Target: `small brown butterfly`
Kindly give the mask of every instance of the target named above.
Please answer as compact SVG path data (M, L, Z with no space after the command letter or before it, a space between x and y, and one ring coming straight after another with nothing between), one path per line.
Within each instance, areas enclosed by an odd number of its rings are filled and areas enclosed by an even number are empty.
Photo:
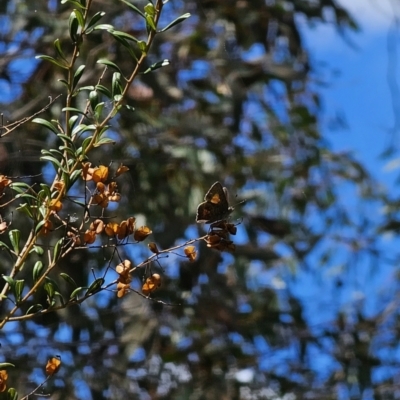
M226 188L222 186L220 182L215 182L211 187L206 194L204 199L205 201L200 204L197 209L196 222L199 223L206 223L210 224L221 220L225 220L232 212L234 208L229 206L228 199L228 193Z

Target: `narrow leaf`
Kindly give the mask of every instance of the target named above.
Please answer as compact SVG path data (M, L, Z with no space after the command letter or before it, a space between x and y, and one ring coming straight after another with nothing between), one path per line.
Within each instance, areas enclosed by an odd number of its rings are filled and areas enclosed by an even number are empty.
M36 245L31 249L30 253L34 252L39 255L40 255L40 256L44 254L44 249L41 247Z
M54 42L54 46L59 57L63 59L63 60L67 62L66 58L61 48L61 44L59 39L56 39Z
M77 285L73 278L68 275L69 274L64 273L60 273L60 276L68 283L75 288L77 288Z
M54 296L55 290L54 286L49 282L46 282L44 285L44 289L47 293L48 294L49 302L50 303Z
M144 18L145 18L145 16L143 12L141 11L135 6L128 1L126 0L119 0L121 1L127 5L135 12Z
M114 144L116 143L115 140L113 140L109 138L103 138L101 139L95 143L94 147L99 147L103 145L110 144Z
M88 34L94 29L90 29L105 15L105 12L97 12L97 13L93 15L93 16L89 22L85 30L86 34Z
M35 234L37 234L42 228L46 221L43 220L41 221L36 225L35 230Z
M64 244L64 238L62 238L58 240L54 248L53 257L53 262L56 262L58 259L61 253L62 248Z
M65 172L67 172L67 171L56 158L48 156L43 156L39 158L41 159L39 160L46 161L50 161L53 165L56 171L57 170L59 169Z
M70 111L83 115L84 115L86 114L82 111L76 108L72 107L64 107L61 111L63 112ZM80 91L82 89L81 87Z
M9 285L12 290L13 290L15 284L15 280L12 278L8 276L2 275L2 277Z
M104 278L98 278L91 284L85 294L86 295L93 294L101 290L101 286L103 285L105 281Z
M19 253L20 235L22 233L18 230L11 230L9 233L9 237L15 253L18 255Z
M111 61L107 59L103 58L98 60L97 63L100 64L106 65L115 69L122 74L121 70L120 69L116 64Z
M43 310L43 306L40 304L36 304L34 305L33 305L27 310L26 315L31 314L37 313Z
M8 392L7 393L7 400L18 400L18 393L15 388L9 388Z
M15 284L14 291L15 298L17 303L18 303L21 301L23 289L24 287L24 280L17 280Z
M146 21L147 25L152 31L156 31L156 25L155 25L153 17L150 15L146 15Z
M101 93L102 93L108 97L109 98L113 97L112 96L110 91L105 86L101 85L96 85L96 90Z
M176 25L182 22L191 16L191 14L190 13L186 13L184 14L173 21L165 27L158 32L164 32Z
M165 60L160 61L153 64L146 70L142 73L145 74L146 74L162 67L166 66L170 64L169 60L165 59Z
M73 43L77 42L78 36L77 34L79 26L79 22L77 18L75 10L71 12L69 19L69 32L71 39Z
M75 13L76 19L77 19L80 26L82 29L84 26L84 17L81 10L79 9L75 9L73 12Z
M0 369L4 369L10 367L15 367L15 365L10 363L4 362L5 363L0 363Z
M53 57L45 55L40 55L35 57L36 59L40 59L48 61L64 69L68 69L68 67L55 59Z
M59 132L57 128L50 122L44 119L40 118L36 118L31 121L34 123L36 123L46 127L56 134L60 133Z
M43 263L41 261L37 261L34 266L33 271L33 281L35 284L38 280L39 279L44 267Z
M85 69L85 65L80 65L82 66L79 66L74 75L72 88L74 89L78 83L82 76Z
M70 296L70 300L72 300L76 298L78 298L78 293L82 291L88 289L85 287L79 287L77 288L72 292Z

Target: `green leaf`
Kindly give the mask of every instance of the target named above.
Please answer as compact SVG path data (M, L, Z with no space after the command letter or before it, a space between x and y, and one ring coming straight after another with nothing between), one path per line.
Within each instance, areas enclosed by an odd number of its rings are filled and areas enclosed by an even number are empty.
M121 70L120 69L116 64L109 60L104 58L97 60L98 65L99 64L102 64L110 67L115 69L122 74Z
M82 151L85 155L86 154L86 150L92 139L92 137L89 137L85 139L82 143Z
M26 184L28 183L20 182L15 182L10 185L10 186L13 190L18 191L20 193L24 193L25 191L30 189L30 185ZM23 189L25 190L20 190ZM19 189L20 188L22 189Z
M43 218L46 216L48 210L46 206L44 205L42 205L38 207L38 210L40 214Z
M47 292L48 296L48 300L49 304L51 304L54 297L55 291L55 289L51 282L46 282L43 287L45 288L43 289Z
M7 400L18 400L18 393L15 388L9 388L7 392Z
M40 56L35 56L36 59L40 59L48 61L64 69L68 69L68 66L58 61L52 57L51 56L43 55L38 55Z
M116 30L115 29L111 29L107 31L115 37L121 38L127 40L137 43L139 40L133 36L125 32Z
M85 86L78 89L78 92L87 90L88 91L94 90L95 88L94 86L90 85L89 86ZM81 111L80 113L84 115L86 115Z
M8 245L1 241L0 242L0 248L4 248L8 251L10 252L11 251Z
M26 315L30 314L34 314L39 312L43 310L43 306L40 304L37 304L30 306L26 313Z
M18 280L15 282L14 293L17 304L18 303L20 302L22 298L22 294L24 286L24 280Z
M82 76L85 69L85 65L82 65L78 67L74 75L73 80L72 88L74 89L78 83Z
M104 278L98 278L90 285L85 294L85 296L89 295L90 294L95 294L95 293L100 291L101 290L101 286L104 284L105 280Z
M112 96L111 93L105 86L101 85L96 85L96 90L101 93L105 95L109 98L113 97Z
M62 294L56 291L54 295L56 296L54 297L58 297L62 306L65 306L65 302L63 296L61 295Z
M22 212L32 219L34 218L34 217L31 206L27 203L24 203L15 209Z
M36 225L35 230L35 234L39 233L45 223L45 221L43 220L41 221Z
M99 101L99 97L97 91L94 90L89 93L89 100L92 110L95 110L95 108Z
M66 86L66 88L69 88L69 83L64 79L59 79L56 81L60 82Z
M145 74L146 74L162 67L166 66L170 64L169 60L165 59L165 60L160 61L153 64L147 69L142 73Z
M39 159L43 161L48 161L52 163L56 172L59 168L62 171L67 172L67 171L56 158L49 156L43 156Z
M97 30L107 30L107 31L111 29L114 29L114 26L109 24L101 24L97 25L94 29Z
M68 283L75 288L77 288L77 285L73 278L68 275L69 274L64 273L60 273L60 276Z
M153 17L150 15L146 15L145 17L147 26L153 31L157 31L155 30L157 29L155 24L154 21Z
M72 300L79 297L77 297L77 296L79 292L80 292L87 289L86 287L79 287L77 288L72 292L70 296L70 300Z
M9 237L15 253L18 255L19 253L20 238L21 232L18 230L12 230L10 231L9 232Z
M112 30L107 31L121 44L125 47L133 59L137 61L137 58L130 43L128 43L128 42L124 36L128 35L123 32ZM137 41L136 39L131 36L131 39ZM142 41L138 41L138 45L140 42Z
M85 23L84 21L84 17L81 10L79 9L75 9L73 12L75 13L76 19L77 19L79 24L81 28L84 28Z
M62 238L58 240L54 248L53 257L53 263L55 263L58 259L61 253L62 248L64 244L64 238Z
M57 128L50 122L44 119L40 118L36 118L32 120L33 123L37 123L38 124L46 127L56 134L56 136L59 132Z
M117 72L116 71L113 75L112 80L112 96L115 97L115 95L119 95L121 94L123 89L121 83L121 74Z
M109 138L103 138L99 140L95 143L94 147L99 147L103 145L110 144L114 144L116 143L115 140L113 140Z
M52 197L51 195L51 191L49 186L45 184L41 183L40 185L42 190L45 192L46 196L46 197L50 199Z
M70 187L70 177L68 173L63 172L61 177L62 181L64 181L67 192Z
M13 292L15 284L15 280L9 276L3 275L2 274L2 278L7 282L10 287L10 288Z
M144 6L144 8L145 12L149 15L153 17L154 17L156 12L155 13L155 8L153 4L151 3L149 3Z
M105 103L103 102L101 102L96 105L94 112L96 120L100 120L100 118L101 118Z
M34 266L33 269L33 282L36 283L40 277L41 274L44 268L44 266L42 262L41 261L37 261Z
M57 136L62 140L66 142L71 146L75 145L74 144L71 138L68 136L64 134L58 134ZM74 123L75 120L79 118L78 116L72 116L70 119L70 123ZM72 121L73 119L74 121Z
M15 365L10 363L4 362L5 363L0 363L0 369L5 369L9 367L15 367Z
M145 16L143 12L141 11L135 6L128 1L126 0L119 0L121 1L127 5L135 12L144 18L145 18Z
M105 12L97 12L97 13L93 15L93 16L87 25L86 30L85 28L85 33L88 34L93 31L93 28L96 23L105 15Z
M75 124L79 117L77 116L79 115L74 115L70 117L68 121L68 126L70 130L72 130ZM62 138L68 141L68 138L71 142L69 143L71 144L73 143L71 139L66 135L60 136L58 137ZM63 136L64 136L66 137L64 138Z
M68 160L72 160L75 161L75 157L76 155L75 150L68 146L59 146L59 150L64 151L62 152L66 152L72 157Z
M62 0L61 3L61 4L65 4L68 3L72 4L72 5L82 9L86 8L84 7L86 6L82 6L79 1L73 0Z
M164 32L168 30L174 26L182 22L191 16L191 14L190 13L186 13L184 14L173 21L165 27L158 32Z
M64 107L61 111L63 112L70 111L83 115L87 115L84 112L76 108L72 107Z
M142 41L140 41L137 43L140 50L144 53L148 52L147 51L147 46L146 42Z
M75 170L70 176L70 185L72 186L80 176L82 171L81 169L77 169L79 170Z
M60 292L60 289L56 281L51 278L47 276L46 275L46 279L45 277L46 282L51 283L51 284L55 290L55 291Z
M42 247L35 245L30 251L30 253L34 252L41 256L42 255L44 254L44 249Z
M56 39L54 42L54 46L59 57L63 59L63 61L67 62L67 60L61 48L61 44L59 39Z
M75 10L71 12L69 19L69 32L71 39L73 43L76 43L78 39L78 35L79 23L76 13L76 10Z
M31 195L27 193L19 193L21 194L17 194L15 198L20 198L28 200L28 199L33 200L34 204L35 203L37 199L36 196Z

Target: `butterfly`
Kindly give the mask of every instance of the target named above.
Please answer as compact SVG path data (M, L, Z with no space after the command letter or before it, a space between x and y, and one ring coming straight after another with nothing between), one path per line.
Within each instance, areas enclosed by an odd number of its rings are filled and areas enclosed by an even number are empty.
M196 220L197 223L206 223L210 224L221 220L225 220L232 212L234 208L229 206L228 199L228 193L226 188L222 186L220 182L215 182L208 191L205 196L204 201L199 205L197 209Z

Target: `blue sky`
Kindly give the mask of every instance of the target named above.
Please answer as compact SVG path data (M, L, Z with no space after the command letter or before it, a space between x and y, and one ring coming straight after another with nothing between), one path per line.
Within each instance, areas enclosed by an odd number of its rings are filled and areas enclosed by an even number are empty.
M371 173L381 181L390 183L395 175L393 167L397 163L378 159L390 141L395 119L392 100L387 76L389 67L398 80L400 74L392 69L393 56L398 55L388 49L388 39L395 42L400 35L394 31L395 18L400 16L400 6L397 10L392 7L393 0L341 0L342 5L352 13L361 29L359 33L346 32L345 37L341 37L332 25L324 24L310 29L304 24L302 29L307 46L311 51L314 65L318 73L322 71L328 86L324 88L319 87L323 100L323 130L336 150L351 150L355 156L368 166ZM330 130L329 125L336 114L343 115L347 124L347 129ZM393 139L398 142L396 135ZM395 68L400 69L400 64Z

